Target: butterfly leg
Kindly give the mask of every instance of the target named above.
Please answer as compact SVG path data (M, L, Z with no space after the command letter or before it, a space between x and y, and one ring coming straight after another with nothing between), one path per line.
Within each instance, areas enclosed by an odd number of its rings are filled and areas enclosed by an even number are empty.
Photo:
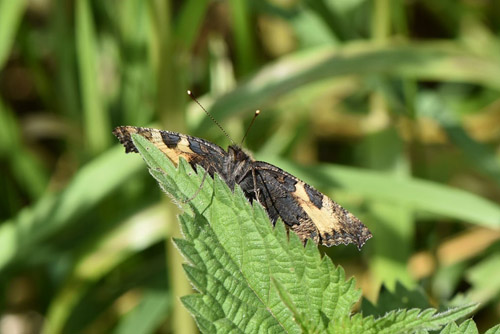
M180 203L185 204L189 202L195 198L198 195L202 188L205 181L206 177L208 173L209 172L205 170L205 172L204 174L200 185L194 194L188 199L182 201L182 202Z
M258 202L262 204L260 201L260 190L257 186L257 182L256 177L255 168L251 167L254 190L254 193Z

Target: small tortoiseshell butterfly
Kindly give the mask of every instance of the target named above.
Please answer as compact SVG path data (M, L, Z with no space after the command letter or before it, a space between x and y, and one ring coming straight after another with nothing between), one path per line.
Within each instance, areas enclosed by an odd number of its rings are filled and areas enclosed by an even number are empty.
M132 152L138 152L131 138L131 134L139 134L155 145L177 166L181 156L194 167L198 164L205 169L212 178L215 172L221 177L230 188L234 189L235 184L239 185L250 202L257 200L264 207L273 223L280 217L287 227L298 235L303 242L309 239L326 246L355 243L360 249L372 235L366 226L356 217L329 198L301 180L277 167L265 162L254 160L237 145L230 145L227 152L219 146L203 139L174 132L155 129L130 126L119 126L112 132L125 147L127 153Z

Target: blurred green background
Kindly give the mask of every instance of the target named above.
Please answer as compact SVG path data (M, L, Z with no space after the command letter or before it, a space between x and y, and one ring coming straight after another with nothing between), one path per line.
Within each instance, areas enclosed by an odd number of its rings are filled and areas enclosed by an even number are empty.
M366 298L375 304L380 293L402 288L424 294L432 307L444 307L469 301L482 302L474 319L483 330L500 321L500 34L500 1L475 0L416 0L412 1L366 0L252 0L205 1L123 0L118 1L0 0L0 333L66 333L194 333L197 329L177 298L192 291L183 274L181 260L170 239L179 233L176 218L179 209L162 193L138 155L126 155L110 132L117 125L152 126L202 137L226 147L228 141L214 123L185 94L189 88L238 143L257 108L263 110L243 146L254 152L256 158L274 163L314 185L360 217L375 235L359 253L353 245L322 250L354 277Z

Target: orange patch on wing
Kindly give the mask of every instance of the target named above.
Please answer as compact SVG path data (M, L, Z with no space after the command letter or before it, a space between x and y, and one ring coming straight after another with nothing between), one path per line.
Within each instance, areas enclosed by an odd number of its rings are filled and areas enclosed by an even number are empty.
M331 201L327 197L323 195L322 207L321 209L314 205L314 204L309 198L305 190L303 182L299 182L295 185L296 189L293 195L298 202L301 208L304 210L318 230L321 235L324 235L326 233L331 233L332 230L338 230L340 226L339 221L335 217Z
M181 139L174 148L170 148L164 143L160 131L156 132L152 132L150 141L159 149L177 166L179 162L179 157L182 156L186 161L190 161L194 152L190 149L189 144L187 137L181 135L180 137Z

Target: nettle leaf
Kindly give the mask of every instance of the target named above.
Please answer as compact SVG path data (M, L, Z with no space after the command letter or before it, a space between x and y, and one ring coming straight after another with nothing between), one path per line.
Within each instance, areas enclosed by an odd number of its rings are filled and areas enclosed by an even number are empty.
M373 304L367 299L363 298L361 308L363 314L378 317L383 315L392 310L407 308L420 308L422 309L429 308L431 305L422 288L418 287L414 287L410 289L399 282L396 282L395 287L391 290L384 285L381 286L378 296L377 306Z
M471 319L465 321L459 326L455 323L451 323L446 326L440 333L441 334L477 334L479 333L476 325ZM486 331L485 334L500 334L500 325L498 325Z
M187 276L199 293L183 297L182 302L195 318L201 331L205 333L283 333L425 333L430 330L435 330L470 313L476 306L470 305L439 313L434 309L417 309L392 311L379 318L351 314L353 306L359 300L361 293L357 290L353 279L346 280L344 270L334 265L329 257L321 257L316 245L309 241L305 247L294 233L288 234L282 222L278 221L274 229L265 211L258 203L250 204L237 185L233 193L217 175L212 180L200 166L195 172L185 160L181 159L178 168L155 146L139 135L132 135L133 141L160 185L184 210L179 218L184 238L173 240L188 262L184 267Z
M500 324L498 325L497 325L486 331L485 334L500 334Z

